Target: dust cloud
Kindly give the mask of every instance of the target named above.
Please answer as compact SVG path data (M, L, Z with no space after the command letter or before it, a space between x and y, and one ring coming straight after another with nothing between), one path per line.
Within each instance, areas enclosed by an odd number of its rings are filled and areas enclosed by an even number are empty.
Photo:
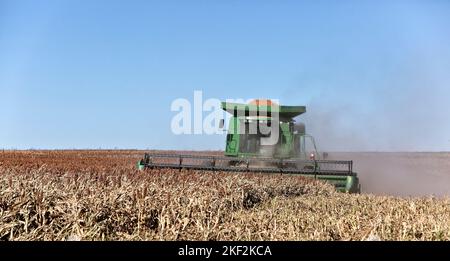
M355 80L361 87L346 87L337 81L317 91L318 95L306 102L307 113L295 119L306 124L306 132L315 137L319 152L328 152L333 159L354 160L354 168L361 179L363 192L386 195L411 196L423 196L427 195L450 196L450 135L450 123L448 119L450 112L450 78L439 69L427 68L424 64L403 68L403 76L383 75L384 81L378 86L355 76ZM306 92L307 86L300 89Z
M362 185L362 193L367 193L379 195L408 196L450 196L450 152L389 152L350 152L340 153L334 152L329 154L329 159L353 160L354 170L357 173Z
M410 105L406 100L401 103L391 104L392 100L388 99L380 103L379 115L358 109L353 106L329 106L328 110L316 104L316 108L311 108L309 118L306 118L306 131L315 137L320 152L328 152L330 159L353 160L354 168L360 178L363 193L382 195L407 196L450 196L450 152L439 152L443 151L449 151L449 137L450 129L445 119L448 116L444 113L448 105L441 100L445 98L436 96L435 105L421 106L411 101ZM420 92L408 96L421 96ZM430 99L432 94L422 94Z

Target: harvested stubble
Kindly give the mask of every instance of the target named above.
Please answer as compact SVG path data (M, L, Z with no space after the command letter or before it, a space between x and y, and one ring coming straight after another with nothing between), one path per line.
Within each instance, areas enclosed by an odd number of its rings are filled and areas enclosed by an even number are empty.
M379 238L385 240L450 240L450 206L448 200L428 198L424 199L407 199L366 195L350 195L335 192L330 185L300 177L273 175L216 173L193 171L153 170L144 173L134 170L135 152L70 151L62 152L8 152L0 153L0 239L5 240L232 240L364 240L368 238Z

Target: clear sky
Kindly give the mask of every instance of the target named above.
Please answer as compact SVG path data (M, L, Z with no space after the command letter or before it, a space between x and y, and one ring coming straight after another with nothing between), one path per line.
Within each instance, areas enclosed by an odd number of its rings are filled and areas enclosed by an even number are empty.
M200 1L28 0L0 0L0 148L61 148L224 149L224 135L173 135L169 125L175 113L170 110L171 102L178 98L193 99L194 90L202 90L204 98L275 98L288 105L307 105L307 113L298 119L306 122L307 131L315 137L321 150L436 151L450 149L450 1L444 1L219 1Z

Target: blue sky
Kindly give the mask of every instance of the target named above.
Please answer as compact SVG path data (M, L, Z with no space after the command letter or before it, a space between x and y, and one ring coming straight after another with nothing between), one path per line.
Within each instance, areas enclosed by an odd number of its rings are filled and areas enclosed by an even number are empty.
M171 102L178 98L193 99L194 90L202 90L204 99L251 98L262 97L275 98L288 105L307 105L307 113L298 119L305 122L307 131L314 136L321 150L435 151L450 150L450 1L150 1L0 0L0 148L87 148L224 149L224 135L172 135L169 122L176 113L170 111Z

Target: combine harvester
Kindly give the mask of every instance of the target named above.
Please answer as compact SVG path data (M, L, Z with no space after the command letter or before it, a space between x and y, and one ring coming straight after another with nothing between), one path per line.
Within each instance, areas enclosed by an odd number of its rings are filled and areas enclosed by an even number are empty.
M299 175L329 182L335 186L338 191L353 193L360 193L359 179L352 169L352 161L322 160L316 148L314 138L306 133L304 124L295 122L294 118L306 112L306 108L302 106L281 106L268 100L255 100L248 104L222 102L221 108L232 115L229 122L228 132L226 136L226 148L223 156L213 156L173 154L146 154L138 163L139 170L158 168L189 169L211 171L250 172L289 175Z

